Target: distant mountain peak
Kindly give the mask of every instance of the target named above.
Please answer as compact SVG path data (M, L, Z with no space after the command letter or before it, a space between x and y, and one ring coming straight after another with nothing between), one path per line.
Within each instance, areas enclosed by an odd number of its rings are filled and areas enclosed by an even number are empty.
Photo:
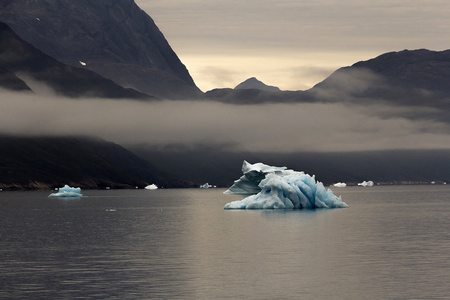
M254 77L252 77L239 84L234 88L237 89L254 89L266 91L275 92L279 92L280 90L278 87L266 85L261 81Z

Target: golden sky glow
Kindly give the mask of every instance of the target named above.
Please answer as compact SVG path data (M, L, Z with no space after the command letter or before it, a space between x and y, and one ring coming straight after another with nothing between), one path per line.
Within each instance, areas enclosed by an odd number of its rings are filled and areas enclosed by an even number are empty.
M361 60L367 60L385 52L424 48L432 50L444 50L450 48L448 36L450 25L450 2L446 0L378 0L319 0L315 1L293 0L274 1L270 0L135 0L137 4L151 16L181 60L186 66L197 85L204 91L220 87L233 87L250 77L256 77L267 84L277 86L285 90L301 90L310 88L339 67L350 65Z

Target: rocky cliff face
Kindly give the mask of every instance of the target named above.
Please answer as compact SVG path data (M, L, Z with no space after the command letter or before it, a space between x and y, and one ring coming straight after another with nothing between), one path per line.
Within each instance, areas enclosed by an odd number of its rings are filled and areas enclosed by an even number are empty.
M151 18L135 4L133 0L42 0L38 1L30 0L6 0L0 3L0 20L6 23L22 38L40 50L61 62L73 66L82 66L114 81L124 87L133 88L144 93L162 98L191 98L198 97L201 93L193 81L186 68L181 62Z

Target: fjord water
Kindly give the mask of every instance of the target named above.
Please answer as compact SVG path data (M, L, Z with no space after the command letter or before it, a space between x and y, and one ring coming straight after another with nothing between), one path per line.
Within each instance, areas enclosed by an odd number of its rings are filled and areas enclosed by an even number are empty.
M56 199L47 197L50 192L0 192L0 299L365 299L448 299L450 292L450 186L425 186L391 186L332 188L350 207L345 209L286 211L241 210L233 211L223 209L224 204L243 197L222 194L223 189L203 189L82 191L86 197L75 199Z

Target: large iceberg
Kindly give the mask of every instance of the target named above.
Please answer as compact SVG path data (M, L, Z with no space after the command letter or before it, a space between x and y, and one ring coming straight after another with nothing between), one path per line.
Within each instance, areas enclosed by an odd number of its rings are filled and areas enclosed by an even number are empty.
M224 209L304 209L327 208L345 208L349 206L339 197L335 196L331 190L327 190L321 182L315 180L316 177L300 172L289 170L285 167L275 167L266 165L262 163L251 164L244 160L242 168L243 176L239 179L224 193L231 194L250 195L242 200L230 202L225 205Z
M48 196L50 197L82 197L81 190L78 186L78 188L71 187L67 185L63 186L65 187L59 188L57 193L53 193Z

